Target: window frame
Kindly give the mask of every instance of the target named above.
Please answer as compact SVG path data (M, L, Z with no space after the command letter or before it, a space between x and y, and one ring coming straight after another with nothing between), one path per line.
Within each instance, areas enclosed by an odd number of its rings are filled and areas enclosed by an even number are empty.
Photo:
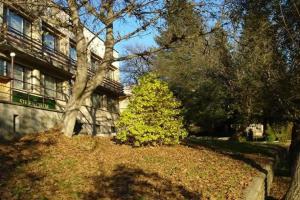
M112 113L118 113L118 108L119 110L118 106L118 103L117 98L109 96L107 98L107 110Z
M32 76L32 69L25 67L21 65L16 64L14 65L13 74L13 89L28 91L32 92L33 91ZM16 73L17 71L21 72L21 79L14 78L16 77ZM20 86L16 87L17 83L16 85L17 82L22 84ZM22 70L17 70L18 68Z
M63 87L64 89L63 82L63 81L52 76L47 75L43 73L41 73L41 79L40 83L41 91L41 95L51 98L55 99L64 100L64 94ZM47 78L50 79L54 80L55 88L56 89L50 88L52 87L47 87L46 80ZM52 95L46 92L49 91L51 91L49 92L54 94Z
M102 57L97 56L95 53L91 52L91 56L90 57L91 61L89 62L91 62L90 69L92 72L96 72L98 69L102 59L100 58Z
M114 77L115 70L111 69L108 69L107 73L106 74L106 78L110 79L111 80L115 80L115 75Z
M31 37L32 35L32 22L27 19L22 15L16 11L12 9L6 7L4 8L5 18L4 17L6 24L7 22L8 30L12 32L16 32L21 35ZM13 16L19 17L21 20L21 31L10 25L10 17L14 17ZM29 26L29 31L30 32L26 33L26 24L30 25Z
M44 48L48 50L53 52L56 51L57 51L58 47L58 39L57 35L54 34L49 31L45 30L43 30L42 39L42 43ZM45 38L46 38L46 35L52 36L54 40L53 43L54 43L53 48L51 46L47 45Z
M76 43L74 41L70 40L69 43L69 58L70 58L72 62L77 62L77 54ZM75 51L75 60L72 55L72 49L74 53Z
M0 63L1 63L2 61L3 65L0 64L0 72L0 76L5 77L9 77L9 69L8 71L9 66L6 60L2 59L0 59ZM1 73L2 71L3 73L4 74Z

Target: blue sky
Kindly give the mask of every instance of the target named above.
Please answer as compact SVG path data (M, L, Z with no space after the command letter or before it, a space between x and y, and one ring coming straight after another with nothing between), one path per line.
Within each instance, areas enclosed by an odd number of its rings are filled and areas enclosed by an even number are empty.
M145 47L149 47L156 46L155 39L155 38L158 34L157 30L154 28L150 28L150 30L145 31L147 32L142 33L135 37L117 44L115 48L120 54L125 53L126 47L127 46L132 46L139 45ZM216 22L215 19L211 18L209 12L213 12L218 15L219 15L218 11L220 11L218 5L222 4L223 0L207 0L206 3L212 3L216 5L214 6L210 7L203 7L203 13L201 14L205 15L206 23L209 29L214 26L215 22ZM138 27L139 27L138 22L137 22L133 19L126 19L126 21L119 21L114 24L116 31L123 35L134 30ZM197 0L196 0L196 2L201 2ZM161 20L159 23L162 24ZM206 10L204 10L208 8L210 9Z
M124 41L117 45L116 46L116 50L120 53L124 53L125 50L127 46L140 45L145 47L149 47L156 46L155 40L154 39L157 34L157 33L152 31L148 31L148 32L142 35L143 36L138 36ZM128 28L123 26L122 28Z

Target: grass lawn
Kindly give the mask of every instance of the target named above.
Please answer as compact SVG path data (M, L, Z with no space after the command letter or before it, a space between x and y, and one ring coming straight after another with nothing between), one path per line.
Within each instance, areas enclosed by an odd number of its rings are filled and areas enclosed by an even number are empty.
M239 199L244 189L259 170L249 160L236 157L226 151L222 151L222 144L218 149L210 142L204 142L190 141L183 145L164 147L133 148L129 146L116 144L108 138L104 138L84 136L75 136L72 140L54 132L36 135L28 135L14 142L0 142L0 199L15 199L28 200L37 199L41 200L52 199L56 200L83 199L170 199ZM253 154L268 158L272 155L265 147L261 149L250 148ZM265 155L265 151L270 153Z

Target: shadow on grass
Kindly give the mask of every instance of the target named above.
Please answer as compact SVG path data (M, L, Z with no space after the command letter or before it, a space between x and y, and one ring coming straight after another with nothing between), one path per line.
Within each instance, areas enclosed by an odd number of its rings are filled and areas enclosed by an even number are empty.
M289 177L288 157L287 159L288 152L287 148L283 147L278 144L271 144L255 142L246 142L226 141L211 139L203 139L189 138L185 144L191 147L195 148L199 148L204 147L230 157L234 159L242 161L266 175L269 173L264 169L264 165L271 162L275 162L275 175ZM275 198L266 195L267 200L275 200ZM265 184L266 192L269 187L267 179Z
M124 165L119 165L113 170L112 174L108 175L103 174L103 175L92 177L95 190L81 195L83 200L100 199L127 199L131 200L142 199L200 199L201 195L197 193L190 191L181 185L177 185L166 179L160 176L156 173L148 173L138 168L129 167Z
M229 156L235 159L243 161L251 166L264 173L267 173L261 166L266 162L275 161L276 156L279 162L277 166L285 166L287 159L287 150L285 147L275 144L270 144L255 142L247 142L225 141L213 139L206 139L208 138L202 139L190 138L186 140L185 144L191 147L195 148L199 148L203 147L208 148L219 153Z
M211 149L220 152L232 153L249 154L259 154L270 157L273 157L279 154L285 154L287 150L287 149L281 146L276 144L272 144L255 142L243 142L229 141L231 140L225 141L213 139L203 139L189 138L186 143L188 145L199 145L210 148Z
M29 163L33 162L41 158L41 152L39 151L39 147L48 147L54 144L54 141L44 140L46 141L41 141L34 139L34 136L30 137L26 137L9 141L2 139L0 141L0 199L27 199L24 194L29 191L31 187L34 187L35 182L42 180L45 175L40 173L36 173L28 171L22 169L22 167ZM17 183L18 179L22 179L22 182L27 184L25 185L21 185Z

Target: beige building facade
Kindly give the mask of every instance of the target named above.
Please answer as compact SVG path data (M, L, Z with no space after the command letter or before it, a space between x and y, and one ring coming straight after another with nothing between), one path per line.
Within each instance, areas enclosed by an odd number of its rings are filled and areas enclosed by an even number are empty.
M128 85L130 86L126 86L125 85L124 90L123 94L125 95L120 96L119 101L119 108L121 114L124 110L126 110L129 104L130 99L132 95L132 90L135 85Z
M72 85L76 71L76 62L77 56L74 39L72 31L55 25L53 17L49 17L54 15L62 19L67 19L68 15L62 11L49 9L44 17L34 15L32 11L27 11L23 8L13 4L0 4L0 26L1 30L0 35L0 136L11 137L17 134L40 132L53 127L61 121L64 107L71 93ZM123 95L123 89L119 79L119 67L118 63L114 63L111 67L104 80L102 85L97 88L91 99L87 99L78 117L75 130L77 132L83 132L96 135L107 135L116 132L115 123L119 115L119 97ZM83 33L88 41L92 40L88 49L89 70L89 75L92 76L99 65L103 56L105 48L103 41L86 28Z

